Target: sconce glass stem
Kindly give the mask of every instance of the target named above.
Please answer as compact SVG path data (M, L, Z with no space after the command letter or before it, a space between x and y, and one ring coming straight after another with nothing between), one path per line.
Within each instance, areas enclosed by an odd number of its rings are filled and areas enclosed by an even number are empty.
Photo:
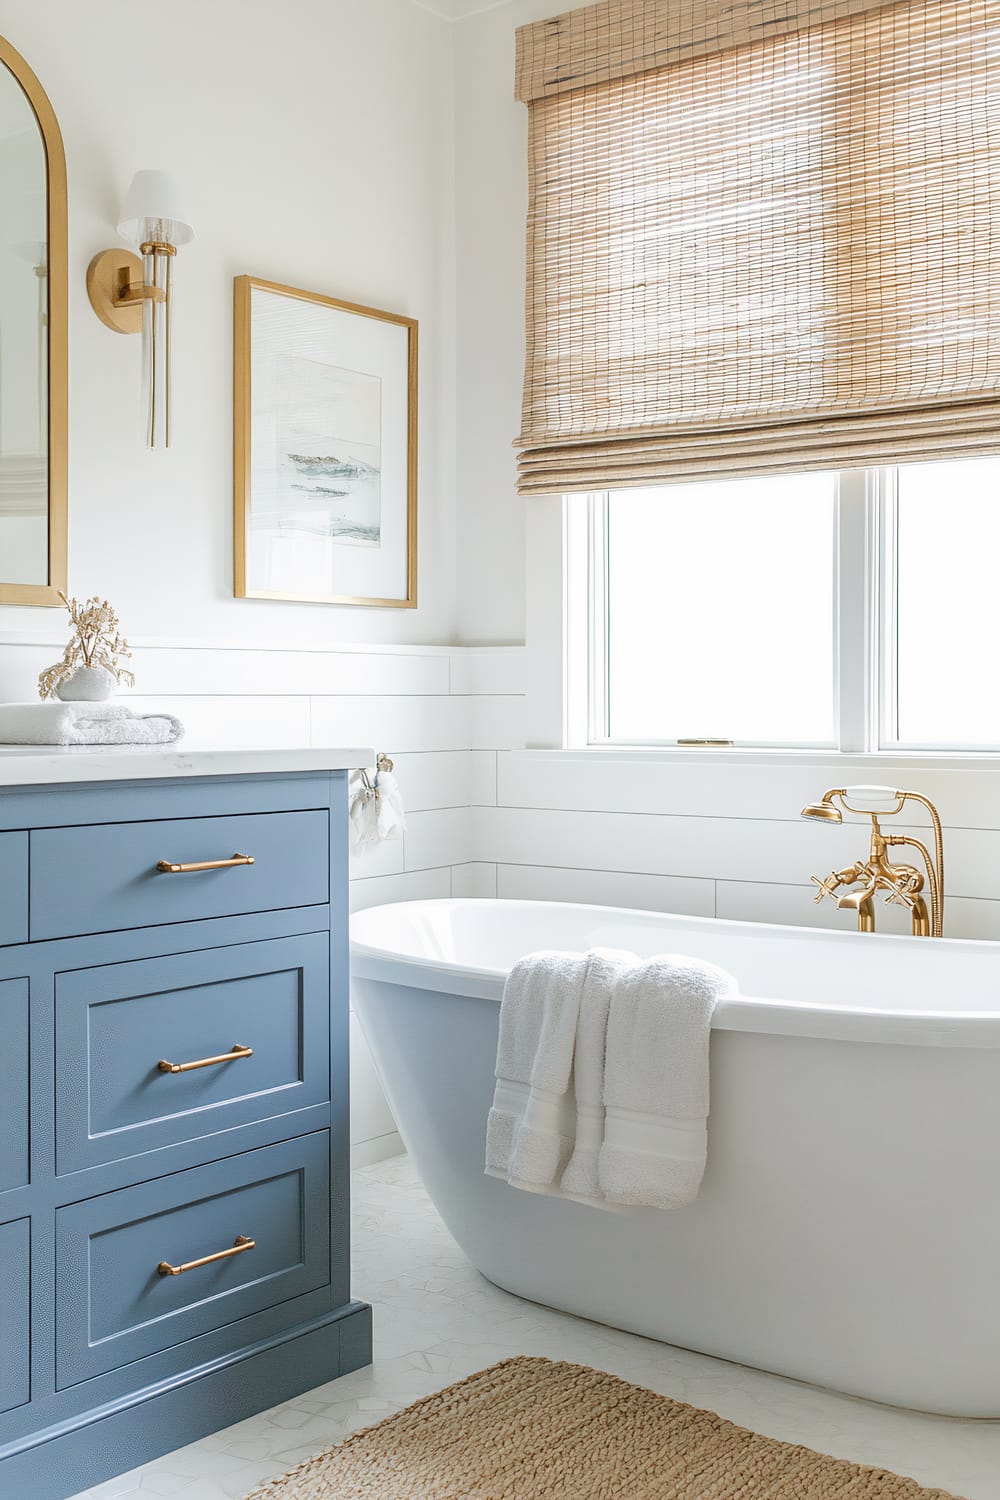
M172 260L176 252L175 246L165 242L147 241L140 246L144 268L143 275L145 284L161 293L159 297L147 298L143 304L143 398L146 411L146 440L149 447L170 445L171 325Z

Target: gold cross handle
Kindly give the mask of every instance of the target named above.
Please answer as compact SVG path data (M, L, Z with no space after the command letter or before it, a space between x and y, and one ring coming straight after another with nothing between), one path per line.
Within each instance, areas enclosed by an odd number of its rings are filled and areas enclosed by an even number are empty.
M825 880L815 876L810 877L812 883L818 887L818 892L814 899L814 904L819 905L826 895L833 899L837 899L837 892L841 884L836 872L832 872Z

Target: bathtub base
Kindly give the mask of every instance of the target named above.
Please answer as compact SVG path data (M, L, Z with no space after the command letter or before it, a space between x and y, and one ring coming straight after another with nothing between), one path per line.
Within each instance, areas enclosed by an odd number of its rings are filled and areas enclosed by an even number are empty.
M443 1220L466 1255L490 1281L518 1296L654 1339L886 1404L960 1417L1000 1418L1000 1192L996 1188L1000 1133L1000 1053L989 1050L857 1043L734 1031L713 1032L709 1166L697 1203L679 1212L618 1215L517 1191L483 1174L485 1123L492 1093L499 1006L492 1000L354 974L354 1001L400 1129Z

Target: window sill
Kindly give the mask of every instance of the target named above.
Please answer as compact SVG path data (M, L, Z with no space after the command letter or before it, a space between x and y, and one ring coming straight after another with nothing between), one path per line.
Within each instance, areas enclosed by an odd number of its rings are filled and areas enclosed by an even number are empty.
M846 752L833 749L784 749L775 747L747 748L734 747L704 748L660 746L602 745L581 747L533 748L503 752L520 758L588 762L603 760L616 763L711 764L722 766L826 766L884 774L889 768L939 770L1000 770L1000 752L912 751Z

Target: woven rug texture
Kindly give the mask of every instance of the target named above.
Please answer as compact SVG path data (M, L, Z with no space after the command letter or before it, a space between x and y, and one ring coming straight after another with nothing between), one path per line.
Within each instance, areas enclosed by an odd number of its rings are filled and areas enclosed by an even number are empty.
M717 1416L586 1367L523 1356L497 1364L416 1403L254 1491L246 1500L959 1500L887 1471L858 1465L753 1433Z

